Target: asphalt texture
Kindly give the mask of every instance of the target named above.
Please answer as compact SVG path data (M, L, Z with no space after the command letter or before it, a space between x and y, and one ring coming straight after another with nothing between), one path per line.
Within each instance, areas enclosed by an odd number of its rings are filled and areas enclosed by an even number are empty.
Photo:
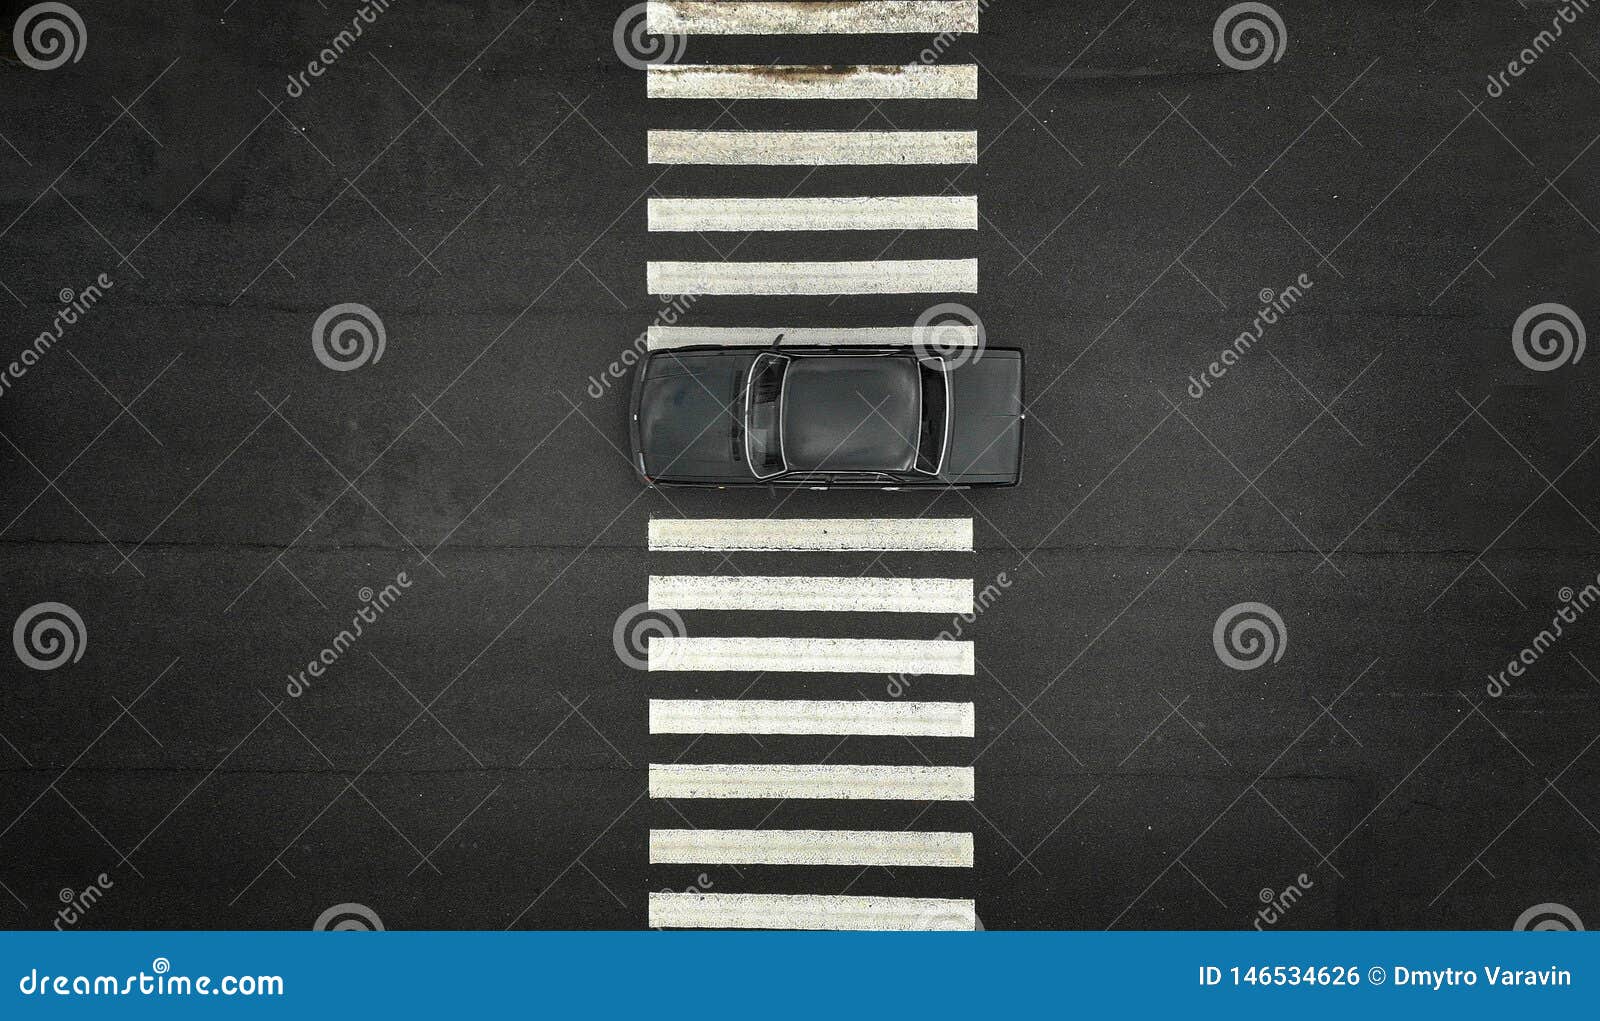
M1485 687L1600 570L1597 356L1534 372L1512 350L1518 316L1553 301L1600 325L1600 13L1588 12L1496 98L1487 85L1556 15L1550 3L1275 2L1288 33L1279 61L1245 72L1221 64L1211 34L1224 3L995 1L941 59L981 65L978 102L654 102L612 47L619 4L397 2L297 98L287 85L353 16L354 3L74 3L88 36L79 61L39 72L13 58L9 2L0 117L0 276L8 362L103 272L114 286L0 397L0 589L7 626L39 603L63 602L82 618L81 657L47 672L0 662L0 925L51 928L63 894L111 881L78 926L307 929L332 904L366 904L391 928L637 928L649 889L971 896L985 928L1244 928L1289 884L1304 886L1280 928L1509 928L1529 906L1552 902L1600 919L1600 615L1582 615L1496 698ZM1027 350L1028 452L1020 488L958 495L646 491L625 459L626 380L605 373L666 303L644 292L647 259L963 258L977 255L987 342ZM919 679L916 695L977 701L976 740L649 738L644 701L653 692L884 698L885 677L653 678L618 661L611 630L656 572L713 573L717 556L646 553L649 518L972 516L975 554L736 554L745 573L952 575L1008 585L963 636L978 642L975 679ZM976 804L654 803L644 795L647 763L683 760L976 764ZM647 866L649 827L760 825L973 831L978 862L972 870ZM786 195L978 194L982 230L904 235L646 235L646 195ZM647 166L647 127L978 129L977 167L719 169ZM705 325L908 325L931 296L823 299L698 298L684 322ZM913 62L930 39L691 39L683 62ZM927 615L685 614L691 634L934 636L952 622ZM342 373L317 361L310 334L325 309L367 304L386 326L382 359ZM1267 603L1283 620L1281 658L1250 671L1229 668L1212 645L1217 618L1243 602ZM412 583L326 674L293 698L289 681L400 571ZM1185 392L1277 292L1310 279L1301 301L1199 399Z

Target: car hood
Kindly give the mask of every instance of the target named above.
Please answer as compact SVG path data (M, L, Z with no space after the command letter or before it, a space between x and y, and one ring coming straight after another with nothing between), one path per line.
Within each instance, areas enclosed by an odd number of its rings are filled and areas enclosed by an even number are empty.
M738 415L743 412L736 404L753 356L716 354L679 354L668 352L655 355L646 363L637 408L637 434L645 474L650 477L689 477L712 478L750 475L739 446Z
M949 369L952 408L949 447L940 477L954 484L1007 484L1019 481L1023 438L1022 358L1018 351L1000 350L983 353L978 359Z

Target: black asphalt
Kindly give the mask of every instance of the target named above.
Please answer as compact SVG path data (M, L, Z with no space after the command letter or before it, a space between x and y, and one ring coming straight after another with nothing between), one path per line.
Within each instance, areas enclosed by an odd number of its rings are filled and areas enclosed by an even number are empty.
M1510 334L1526 308L1557 301L1600 328L1600 13L1589 12L1496 99L1485 87L1554 17L1553 5L1275 1L1289 36L1280 61L1250 72L1224 69L1212 46L1217 3L996 1L943 59L981 62L980 101L964 103L653 102L612 48L618 4L397 2L298 99L285 90L358 5L75 2L89 37L81 60L51 72L0 64L0 279L8 362L102 272L115 286L0 398L0 588L4 626L43 601L70 605L88 633L82 660L40 673L7 651L0 667L0 925L51 927L62 890L113 881L82 926L306 929L331 904L364 903L391 928L641 927L648 889L974 896L985 928L1250 927L1265 893L1309 880L1283 927L1509 928L1526 907L1551 901L1600 920L1600 617L1579 619L1498 699L1484 687L1600 569L1597 356L1542 374L1517 361ZM1025 480L1018 489L967 494L645 492L626 464L625 386L605 373L665 304L644 292L647 259L718 259L980 258L979 311L990 343L1027 350L1030 416ZM713 572L719 558L645 553L650 517L764 515L972 517L976 555L741 555L743 571L968 575L1003 592L977 622L977 741L674 740L645 734L650 691L741 693L752 677L661 680L619 663L610 632L655 571ZM976 763L977 806L655 803L644 797L645 764L685 760ZM646 236L644 195L787 194L977 193L986 221L968 236ZM695 826L870 826L973 830L979 866L971 871L648 868L647 829ZM705 127L977 127L984 150L977 168L723 170L646 166L646 127ZM686 321L711 325L909 324L931 297L698 301ZM695 39L683 61L911 62L929 39ZM686 614L691 634L935 636L950 621L785 615ZM1283 658L1252 672L1229 669L1211 645L1218 615L1243 601L1270 604L1288 631ZM311 350L317 316L344 301L370 305L388 332L382 361L334 373ZM344 656L296 699L287 684L400 571L412 584ZM1308 278L1304 299L1199 399L1185 392L1277 292ZM882 698L887 678L762 678L752 693L854 692ZM956 698L966 682L924 679L917 696Z

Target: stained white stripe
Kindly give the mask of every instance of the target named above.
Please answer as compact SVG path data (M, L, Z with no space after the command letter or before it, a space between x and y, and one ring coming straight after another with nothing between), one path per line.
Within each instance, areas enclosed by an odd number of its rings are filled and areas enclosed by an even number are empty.
M976 259L956 260L886 260L830 262L648 262L647 287L652 295L708 294L713 295L820 295L841 294L976 293L978 286L978 264Z
M651 764L649 768L649 795L656 799L790 799L930 801L971 801L974 797L974 768L969 767L855 765L760 764Z
M765 700L701 700L651 699L649 705L649 725L651 734L844 735L971 738L975 735L974 704L962 702L928 702Z
M650 130L647 137L647 160L653 164L746 165L956 165L978 163L977 133L973 131L734 131Z
M687 610L749 610L854 612L969 613L973 610L973 583L971 579L872 577L740 576L650 576L648 603L653 608Z
M648 658L650 671L687 672L805 672L932 675L972 675L975 669L972 641L763 637L708 638L650 636Z
M649 198L648 203L648 230L656 232L804 231L977 230L978 209L976 196L903 196L747 198Z
M649 848L650 864L714 864L831 865L972 868L975 848L971 833L949 832L819 830L697 830L650 830Z
M972 518L850 519L753 518L749 519L685 519L663 518L649 521L649 549L653 551L934 551L967 552L973 549Z
M919 340L918 331L913 327L809 328L795 327L690 327L650 326L647 330L649 351L706 345L770 347L776 338L782 337L780 346L912 346ZM937 326L939 347L975 347L978 341L977 327L942 323Z
M979 0L876 0L872 2L763 2L755 0L733 3L719 0L649 0L647 26L650 33L668 35L717 34L845 34L975 33L979 30Z
M649 926L657 928L919 931L966 931L976 929L975 907L972 900L824 895L682 893L669 891L649 893Z
M979 89L976 64L895 65L695 65L657 64L647 67L647 97L662 99L762 99L807 100L865 99L975 100Z

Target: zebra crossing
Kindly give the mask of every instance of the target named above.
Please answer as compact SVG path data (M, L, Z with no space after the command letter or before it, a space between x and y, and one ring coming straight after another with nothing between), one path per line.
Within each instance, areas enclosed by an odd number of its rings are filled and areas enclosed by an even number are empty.
M648 4L647 18L650 31L661 34L859 34L976 32L979 7L977 0L878 0L872 3L824 3L761 2L757 0L733 3L710 0L657 0Z
M831 346L912 346L920 339L920 331L914 327L844 327L823 329L800 327L755 328L723 327L652 326L647 329L647 350L660 350L699 345L769 347L775 335L782 335L784 345ZM968 324L946 323L939 326L939 343L942 348L959 352L976 348L979 341L978 327Z
M653 926L663 928L860 930L972 930L978 926L972 902L941 899L823 895L738 894L661 892L649 894L649 908Z
M649 725L651 734L860 735L922 737L974 737L975 724L972 703L935 702L884 703L830 700L649 700Z
M971 833L907 831L903 832L824 830L769 831L765 830L655 830L649 840L651 863L747 865L762 864L972 868L974 849Z
M856 765L850 764L740 764L652 764L649 771L649 790L652 798L709 799L792 799L955 801L972 801L975 788L972 767Z
M842 68L829 65L654 65L647 70L647 97L654 99L772 99L789 101L840 100L976 100L978 84L977 69L972 65L854 65Z
M978 212L975 196L867 196L863 197L745 198L651 198L648 202L648 230L662 232L737 231L770 231L977 230Z
M976 795L973 767L866 763L652 762L647 787L653 800L807 799L820 801L971 802ZM661 697L653 690L647 706L651 736L704 734L873 736L971 741L976 731L974 702L793 699L700 699ZM648 584L651 611L712 611L736 616L752 612L963 613L973 610L972 578L856 577L653 574ZM973 642L859 638L702 638L665 634L648 639L648 670L655 674L718 672L855 674L894 673L951 675L970 685L974 667ZM744 830L660 829L649 833L650 864L819 866L835 865L973 868L972 833L865 830ZM650 524L650 552L679 562L688 554L719 554L780 549L800 553L968 552L973 548L971 519L848 520L800 519L655 519ZM857 929L973 929L976 916L971 899L854 896L843 894L776 895L690 891L651 894L648 923L654 927Z
M921 578L805 577L735 576L651 576L649 583L650 606L676 610L698 609L887 612L964 613L973 610L973 580L967 579Z
M801 261L655 261L648 266L648 286L653 295L701 294L714 295L818 295L944 293L974 293L977 289L977 261L966 259L929 259L921 260Z
M651 671L746 672L784 672L971 675L975 667L972 642L912 639L819 638L734 638L652 637L648 667Z
M957 165L978 163L977 133L973 131L875 131L735 131L650 129L647 136L647 162L661 165L784 166L901 165Z
M979 927L972 899L913 896L863 896L821 888L815 866L974 868L973 833L887 829L862 803L972 803L976 786L973 767L853 762L651 761L647 793L657 801L795 800L836 804L847 829L681 828L651 830L648 843L651 865L757 865L793 868L802 893L663 891L648 896L648 924L655 928L969 930ZM776 636L661 634L647 640L648 724L653 743L677 735L873 737L971 743L977 729L971 690L976 664L974 642L826 633ZM974 580L943 570L926 577L870 576L879 556L908 553L970 558L974 538L971 518L789 518L651 519L648 607L665 614L690 613L732 630L752 612L863 616L972 613ZM980 217L976 195L723 195L650 197L645 215L649 234L777 232L795 235L795 261L647 261L646 282L651 295L811 296L975 294L979 278L976 258L877 258L861 261L806 261L807 238L823 232L896 232L977 231ZM643 69L648 100L783 100L815 106L832 101L975 100L979 89L976 64L938 62L918 43L922 61L899 65L818 63L651 63ZM770 130L735 117L739 130L650 127L645 144L651 165L727 167L720 180L734 183L740 167L880 167L976 164L977 132L957 129ZM941 41L978 31L980 0L781 3L758 0L652 0L647 6L648 31L664 36L765 36L924 35ZM824 697L771 699L675 698L686 682L728 674L816 675L823 686L857 675L938 675L968 694L966 700L942 702ZM651 351L700 345L767 346L781 333L786 344L921 346L922 320L878 325L684 324L651 326L646 339ZM860 576L692 573L706 564L719 573L739 554L813 555L866 554ZM940 348L981 348L981 325L956 321L939 326Z
M973 548L973 530L971 518L843 519L756 518L752 519L651 519L647 543L651 551L662 552L919 552L970 552Z

